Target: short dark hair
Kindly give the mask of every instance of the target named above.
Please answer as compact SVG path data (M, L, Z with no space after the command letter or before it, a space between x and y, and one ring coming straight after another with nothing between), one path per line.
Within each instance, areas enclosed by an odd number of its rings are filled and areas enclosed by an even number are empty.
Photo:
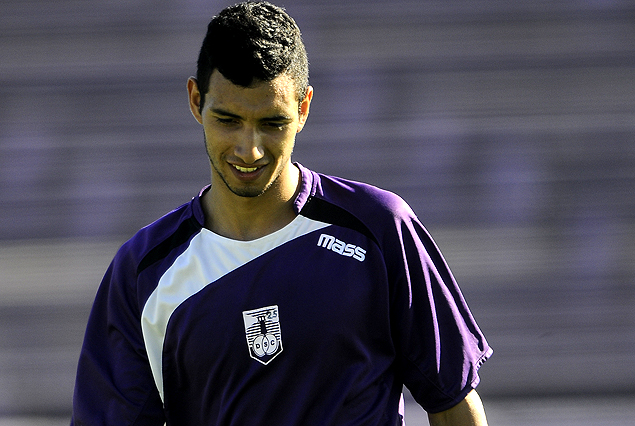
M285 73L293 79L296 86L298 101L302 101L306 95L308 84L308 60L300 30L295 21L287 14L285 10L270 3L262 1L255 2L247 1L226 8L211 20L198 57L196 78L201 98L201 109L204 103L204 98L209 88L209 80L214 70L218 70L222 75L236 85L248 87L259 81L270 81Z

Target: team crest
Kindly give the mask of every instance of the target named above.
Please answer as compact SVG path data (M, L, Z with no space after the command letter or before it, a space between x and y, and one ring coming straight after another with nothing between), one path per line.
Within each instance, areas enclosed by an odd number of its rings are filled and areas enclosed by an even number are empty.
M274 305L249 311L244 311L243 316L248 347L250 356L265 365L283 351L282 345L278 306Z

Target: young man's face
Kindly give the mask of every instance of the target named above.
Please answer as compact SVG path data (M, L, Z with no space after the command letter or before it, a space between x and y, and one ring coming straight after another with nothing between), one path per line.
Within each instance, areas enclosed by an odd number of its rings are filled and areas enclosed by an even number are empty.
M301 131L307 119L312 93L310 88L305 100L298 104L294 82L288 75L282 75L269 82L259 82L248 88L235 85L218 71L214 71L210 78L209 90L205 95L205 104L200 108L200 94L195 80L189 79L188 84L191 110L197 120L203 125L207 151L211 162L213 185L223 185L232 193L241 197L258 197L270 189L283 186L284 180L290 175L291 159L296 134Z

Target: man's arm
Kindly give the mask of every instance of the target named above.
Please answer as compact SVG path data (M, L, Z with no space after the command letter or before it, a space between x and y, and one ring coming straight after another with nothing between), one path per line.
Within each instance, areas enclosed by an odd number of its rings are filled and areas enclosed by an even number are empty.
M428 415L430 426L487 426L487 422L482 402L476 391L472 390L463 401L450 409L442 412Z

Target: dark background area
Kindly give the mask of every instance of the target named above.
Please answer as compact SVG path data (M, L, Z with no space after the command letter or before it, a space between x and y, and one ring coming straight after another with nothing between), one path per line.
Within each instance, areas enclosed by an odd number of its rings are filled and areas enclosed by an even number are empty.
M298 137L294 159L318 171L367 182L394 191L406 199L435 238L453 270L477 320L496 352L481 370L483 399L589 396L626 396L635 394L635 3L621 0L515 1L483 0L435 1L289 0L280 2L300 24L307 46L315 95L307 128ZM194 73L197 53L210 17L230 2L185 0L174 1L10 0L0 3L0 415L69 414L75 367L92 298L114 252L136 230L194 196L210 179L200 128L188 111L185 82Z

